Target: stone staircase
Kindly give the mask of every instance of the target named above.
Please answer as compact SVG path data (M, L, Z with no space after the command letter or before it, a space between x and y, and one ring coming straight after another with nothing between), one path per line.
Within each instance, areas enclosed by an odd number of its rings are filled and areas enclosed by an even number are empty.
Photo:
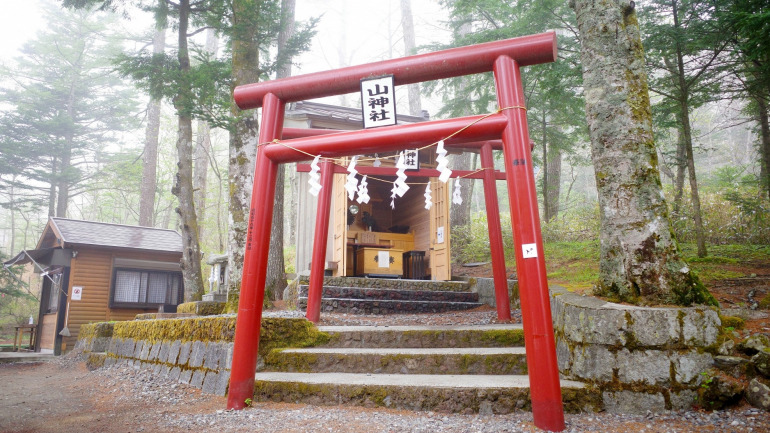
M481 305L478 294L471 292L466 282L438 282L418 280L358 278L325 277L321 305L322 312L337 312L359 314L389 314L432 313L473 309ZM298 290L297 306L303 310L307 308L308 281L301 281Z
M465 413L499 414L530 409L529 386L521 325L481 325L447 327L381 326L323 326L318 329L329 334L331 340L322 347L274 350L266 357L255 378L254 400L329 405L349 404L370 407L384 407L413 410ZM561 380L566 411L597 410L601 404L601 395L579 382Z

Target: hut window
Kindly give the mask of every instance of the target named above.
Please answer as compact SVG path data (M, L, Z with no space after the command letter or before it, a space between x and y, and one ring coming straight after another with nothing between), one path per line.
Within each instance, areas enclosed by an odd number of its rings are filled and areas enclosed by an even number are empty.
M110 306L114 308L152 308L166 304L178 305L182 300L183 295L181 273L164 271L127 269L115 269L113 278L112 291Z

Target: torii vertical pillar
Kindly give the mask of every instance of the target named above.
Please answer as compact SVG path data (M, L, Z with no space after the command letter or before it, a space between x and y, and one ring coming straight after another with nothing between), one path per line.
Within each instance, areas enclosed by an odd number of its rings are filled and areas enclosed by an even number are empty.
M306 318L316 324L320 318L325 262L331 205L334 170L334 162L327 160L321 165L321 181L322 187L318 199L314 239L313 252L311 262L311 272L308 291L308 297L306 311Z
M254 391L254 374L256 369L267 268L278 165L265 155L265 145L260 145L257 149L254 180L261 179L260 183L255 181L250 205L242 279L235 333L233 358L228 395L227 407L233 409L243 409L246 405L243 395L252 396ZM284 103L271 93L264 98L261 126L259 136L259 143L268 143L281 137L284 115Z
M497 217L500 213L497 195L496 182L491 144L487 143L481 147L480 152L481 165L484 170L483 175L483 180L491 256L496 305L498 319L502 321L511 321L510 302L505 264L504 249L500 219Z
M552 431L561 431L565 429L558 368L545 265L529 139L524 94L518 62L507 56L499 56L494 63L493 71L497 89L498 102L509 122L502 135L504 157L514 238L515 252L520 293L532 408L535 426Z

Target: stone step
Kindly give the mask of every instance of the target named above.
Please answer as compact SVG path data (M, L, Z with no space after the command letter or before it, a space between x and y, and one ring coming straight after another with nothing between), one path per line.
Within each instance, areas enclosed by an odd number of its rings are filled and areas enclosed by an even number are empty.
M462 311L480 307L485 304L474 302L421 301L397 300L381 300L333 298L322 298L321 303L321 311L326 312L334 312L356 314L402 314L425 313L437 313L451 311ZM298 308L305 310L307 306L307 298L300 297L298 300Z
M364 287L355 287L323 286L322 298L366 299L373 300L393 300L416 301L472 302L477 304L479 300L479 293L468 292L448 291L405 289L387 289ZM299 288L299 298L307 298L309 285L301 285Z
M368 348L465 348L498 347L524 347L524 336L522 324L493 324L491 325L455 326L318 326L319 330L330 335L330 341L323 347Z
M519 375L446 375L402 374L330 373L296 373L262 372L255 375L254 401L264 401L302 403L318 405L335 405L346 404L370 407L383 407L412 410L464 413L503 414L518 411L531 410L528 376ZM600 408L601 397L599 392L578 382L561 380L562 394L566 412L575 412L583 410L595 411Z
M328 373L334 372L388 374L399 374L509 375L527 374L526 355L523 347L495 348L312 348L275 350L266 356L264 371L283 372Z
M441 281L421 280L399 279L375 278L351 277L324 277L323 286L350 287L375 288L387 289L406 290L450 291L457 292L468 292L470 287L467 281ZM309 284L309 276L301 276L299 282L302 286Z

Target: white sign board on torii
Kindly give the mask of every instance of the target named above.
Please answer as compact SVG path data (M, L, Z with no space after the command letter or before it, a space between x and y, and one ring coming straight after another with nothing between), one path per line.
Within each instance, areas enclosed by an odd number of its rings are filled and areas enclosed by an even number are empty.
M394 78L390 75L376 78L361 80L361 96L363 121L365 129L384 126L396 125L396 112Z

